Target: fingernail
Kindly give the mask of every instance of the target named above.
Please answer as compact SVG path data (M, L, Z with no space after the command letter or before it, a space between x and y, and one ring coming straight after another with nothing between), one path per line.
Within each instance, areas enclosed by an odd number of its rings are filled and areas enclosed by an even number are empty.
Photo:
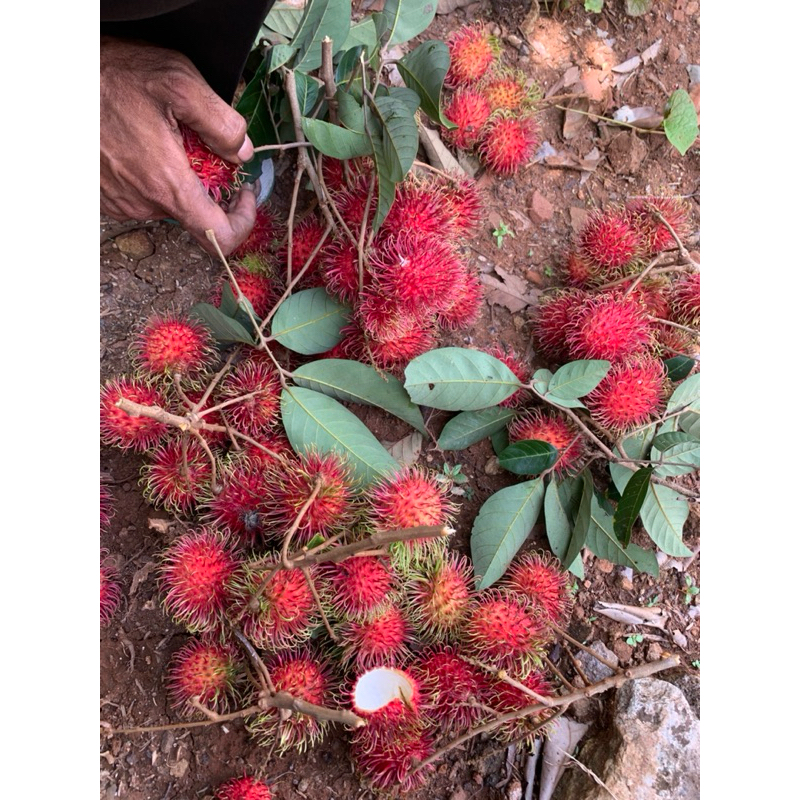
M250 138L246 134L244 142L237 154L238 158L243 162L251 160L254 154L254 147Z

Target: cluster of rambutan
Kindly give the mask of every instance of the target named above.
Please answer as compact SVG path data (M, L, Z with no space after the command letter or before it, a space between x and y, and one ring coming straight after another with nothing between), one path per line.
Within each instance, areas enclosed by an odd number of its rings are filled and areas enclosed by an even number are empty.
M540 131L534 113L540 94L539 89L520 72L503 66L501 62L499 42L479 22L455 30L447 40L451 61L444 85L454 90L443 106L444 115L458 127L443 130L445 140L462 150L474 150L489 168L503 175L513 175L531 159L540 143Z

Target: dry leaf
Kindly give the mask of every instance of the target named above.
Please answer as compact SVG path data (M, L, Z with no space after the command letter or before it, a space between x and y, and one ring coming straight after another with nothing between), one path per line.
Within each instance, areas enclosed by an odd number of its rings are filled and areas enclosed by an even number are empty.
M390 446L385 444L391 456L403 466L411 466L418 460L422 450L423 438L422 433L416 430Z
M156 562L148 562L140 569L134 573L131 583L131 587L129 591L129 597L133 597L139 585L147 579L151 571L156 568Z
M672 631L672 637L674 642L680 647L684 650L686 650L688 644L688 640L684 634L677 630Z
M549 88L545 94L545 99L558 93L561 89L572 86L580 80L580 67L573 65L565 71L565 72L558 81Z
M419 123L418 125L420 140L431 165L446 172L460 176L466 176L466 172L462 168L459 163L442 141L437 131L429 129Z
M564 770L568 753L570 756L588 730L589 726L562 716L553 721L544 746L540 783L539 800L550 800Z
M593 610L623 624L640 625L647 625L665 630L666 614L662 609L655 607L643 607L598 601Z
M590 105L588 98L578 98L570 103L569 109L565 113L562 133L565 140L573 139L586 124L589 118L587 115Z
M613 119L618 121L627 123L642 128L654 129L660 127L663 121L663 115L654 108L649 106L632 108L626 105L620 108L613 113Z
M642 59L638 56L634 56L621 64L611 67L612 72L622 74L630 73L642 64Z
M655 59L660 49L662 39L660 38L641 53L641 57L644 64L646 64Z

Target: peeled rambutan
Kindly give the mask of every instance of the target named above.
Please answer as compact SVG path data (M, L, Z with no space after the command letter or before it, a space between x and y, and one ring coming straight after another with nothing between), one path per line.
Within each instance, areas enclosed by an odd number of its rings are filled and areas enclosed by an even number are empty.
M551 623L561 626L567 623L574 603L574 599L569 587L568 573L564 571L553 557L545 553L528 553L514 558L503 579L503 585L530 598L536 605L542 608Z
M437 315L438 325L447 330L467 329L476 323L481 314L483 295L483 288L478 276L466 269L452 304Z
M394 582L397 576L390 564L384 559L371 556L349 558L327 568L326 572L331 588L331 602L336 614L350 620L359 620L366 619L384 609L386 605L394 599Z
M135 378L122 377L107 382L101 390L100 419L100 427L101 441L105 444L133 450L137 452L144 452L155 445L167 435L168 426L164 423L146 416L133 416L116 405L122 398L144 406L165 408L166 399L159 389Z
M649 254L655 254L678 246L666 225L658 219L654 212L658 212L673 229L682 242L690 231L689 205L683 198L672 196L649 196L630 199L624 207L632 216L646 245Z
M624 295L618 291L587 297L573 315L566 331L571 359L605 359L615 363L645 352L651 347L653 330L645 308L637 297Z
M481 23L463 26L449 35L447 43L450 54L450 67L445 78L445 85L452 88L465 84L475 83L484 76L497 57L497 44Z
M267 482L270 487L269 496L265 498L265 509L271 526L281 537L295 521L304 505L314 496L294 534L293 541L299 546L308 542L317 534L327 535L347 527L354 519L356 512L355 502L356 492L355 477L346 458L335 452L323 454L313 450L299 454L288 468L273 467L268 470Z
M216 395L217 402L224 406L224 412L232 428L254 439L264 434L277 423L280 411L280 399L281 387L278 375L272 364L262 360L248 359L239 363L225 377L219 385Z
M435 767L429 764L425 769L415 770L418 764L433 753L433 747L430 735L426 732L415 729L376 737L367 729L361 728L353 737L351 753L357 769L371 784L376 790L384 790L399 785L400 792L406 792L421 787Z
M165 611L178 623L182 624L192 633L210 632L217 629L231 600L229 583L237 574L241 563L227 539L209 527L181 535L163 554L160 572L160 583Z
M280 292L276 281L271 275L252 272L242 265L233 265L232 270L237 285L242 293L250 302L257 317L262 318L266 316L280 297ZM229 280L224 279L218 286L213 295L212 300L215 305L220 306L222 294L222 288L225 283L231 284ZM235 299L238 296L234 287L230 286Z
M612 277L629 266L646 253L647 246L631 214L623 208L612 206L603 211L596 210L590 214L578 235L578 245L581 253L584 257L600 267L604 272L604 278Z
M245 564L245 568L231 583L232 607L237 617L241 615L241 630L255 647L273 652L297 647L307 641L320 621L320 615L312 590L302 569L278 569L272 574L275 563L261 559ZM326 594L319 570L313 567L309 571L309 578L316 586L321 597ZM258 605L255 611L250 604ZM264 586L265 579L270 575L269 579Z
M515 112L530 110L535 102L541 96L537 86L526 86L526 80L524 74L517 70L503 69L496 69L480 83L480 91L489 104L492 112L500 109Z
M209 490L212 470L209 458L196 438L187 434L170 440L154 449L149 455L149 462L142 467L142 482L144 486L144 494L148 501L173 513L180 514L187 514L199 503Z
M476 88L466 86L458 89L452 96L443 109L445 116L459 127L452 129L443 129L443 136L448 143L463 150L470 150L478 144L492 111L490 104L481 92Z
M670 319L675 322L691 327L699 328L700 322L700 272L694 272L677 280L673 286L670 296L670 306L671 310Z
M107 625L115 614L120 602L121 596L120 588L117 582L118 573L115 565L108 557L108 551L101 548L100 555L101 560L100 567L100 625Z
M462 178L453 176L441 180L442 192L450 210L451 224L456 234L467 236L475 233L482 216L483 206L480 194L475 180L467 177Z
M232 256L237 259L241 259L249 255L255 254L264 259L267 264L271 264L275 259L273 249L284 234L284 225L279 221L273 208L267 204L263 204L257 207L255 223L247 239L233 252Z
M491 169L503 175L513 175L532 158L540 142L540 135L538 123L532 116L521 116L502 111L493 114L486 126L479 150L481 158Z
M482 593L472 606L462 629L462 641L466 652L492 666L524 675L539 664L546 647L552 640L552 635L545 615L522 595L502 589L491 589Z
M421 567L419 576L413 576L407 588L407 605L410 617L415 626L423 632L427 640L435 641L453 638L457 633L466 615L470 601L474 595L472 566L470 561L462 555L448 551L441 558L434 561L427 567Z
M101 478L99 486L100 524L100 530L103 531L107 530L111 520L115 513L113 496L108 487Z
M556 411L543 411L539 409L528 409L515 418L509 425L508 432L510 443L526 440L539 440L550 444L560 453L552 470L558 476L577 474L582 467L587 450L585 438L574 424Z
M345 622L339 629L340 643L343 649L343 660L347 663L351 663L361 670L376 666L394 666L409 654L408 644L411 640L411 630L408 622L399 608L392 604L387 604L382 610L366 620Z
M418 680L408 671L397 668L379 666L362 673L356 680L350 693L351 706L354 712L367 723L368 729L363 733L374 736L419 726L423 709L429 698Z
M172 707L180 710L183 715L190 716L197 714L198 710L190 703L196 696L201 704L215 713L224 714L238 698L241 685L245 676L243 659L234 645L201 638L191 640L173 655L167 671L167 688Z
M567 339L567 328L588 296L585 292L578 290L569 290L541 299L534 324L534 337L538 344L541 355L549 361L558 362L564 361L568 358L569 350Z
M182 125L180 128L183 139L183 143L190 166L197 175L205 189L215 202L229 199L242 182L243 178L243 171L241 167L225 160L211 150L194 130Z
M331 707L334 703L334 681L329 669L319 655L307 649L298 652L278 654L268 667L270 676L277 692L285 692L297 699L319 706ZM278 708L273 708L247 721L247 729L263 747L276 745L279 755L291 749L301 752L321 741L330 723L306 714L294 713L284 717Z
M195 378L210 366L214 357L211 337L206 327L196 320L174 314L153 315L143 327L131 349L131 357L139 373L146 377L151 376L171 375L177 372L187 379Z
M644 356L621 363L614 364L609 372L596 388L585 399L585 403L593 418L603 426L614 432L622 432L647 422L663 409L666 397L666 377L663 363L650 356Z
M272 795L270 788L263 782L249 776L243 776L226 782L217 788L214 795L214 800L272 800Z
M500 680L491 680L484 693L484 700L492 708L500 714L517 711L536 704L536 699L518 688ZM528 716L510 720L497 729L500 741L510 741L528 737L530 741L537 737L547 736L547 725L542 725L554 712L547 710L543 710ZM542 671L534 671L520 680L523 685L541 697L549 697L553 695L553 688Z
M526 384L530 382L532 373L530 366L512 349L505 349L495 344L486 352L499 360L507 366L514 374L521 383ZM521 388L516 391L509 397L500 403L500 407L515 408L524 402L529 393L527 390Z

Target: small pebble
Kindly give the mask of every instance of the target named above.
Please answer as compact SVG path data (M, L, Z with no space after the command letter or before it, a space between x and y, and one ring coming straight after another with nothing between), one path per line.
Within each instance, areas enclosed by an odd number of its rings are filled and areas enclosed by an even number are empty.
M506 37L507 42L512 46L516 48L520 48L523 43L523 41L520 37L515 34L511 34Z

